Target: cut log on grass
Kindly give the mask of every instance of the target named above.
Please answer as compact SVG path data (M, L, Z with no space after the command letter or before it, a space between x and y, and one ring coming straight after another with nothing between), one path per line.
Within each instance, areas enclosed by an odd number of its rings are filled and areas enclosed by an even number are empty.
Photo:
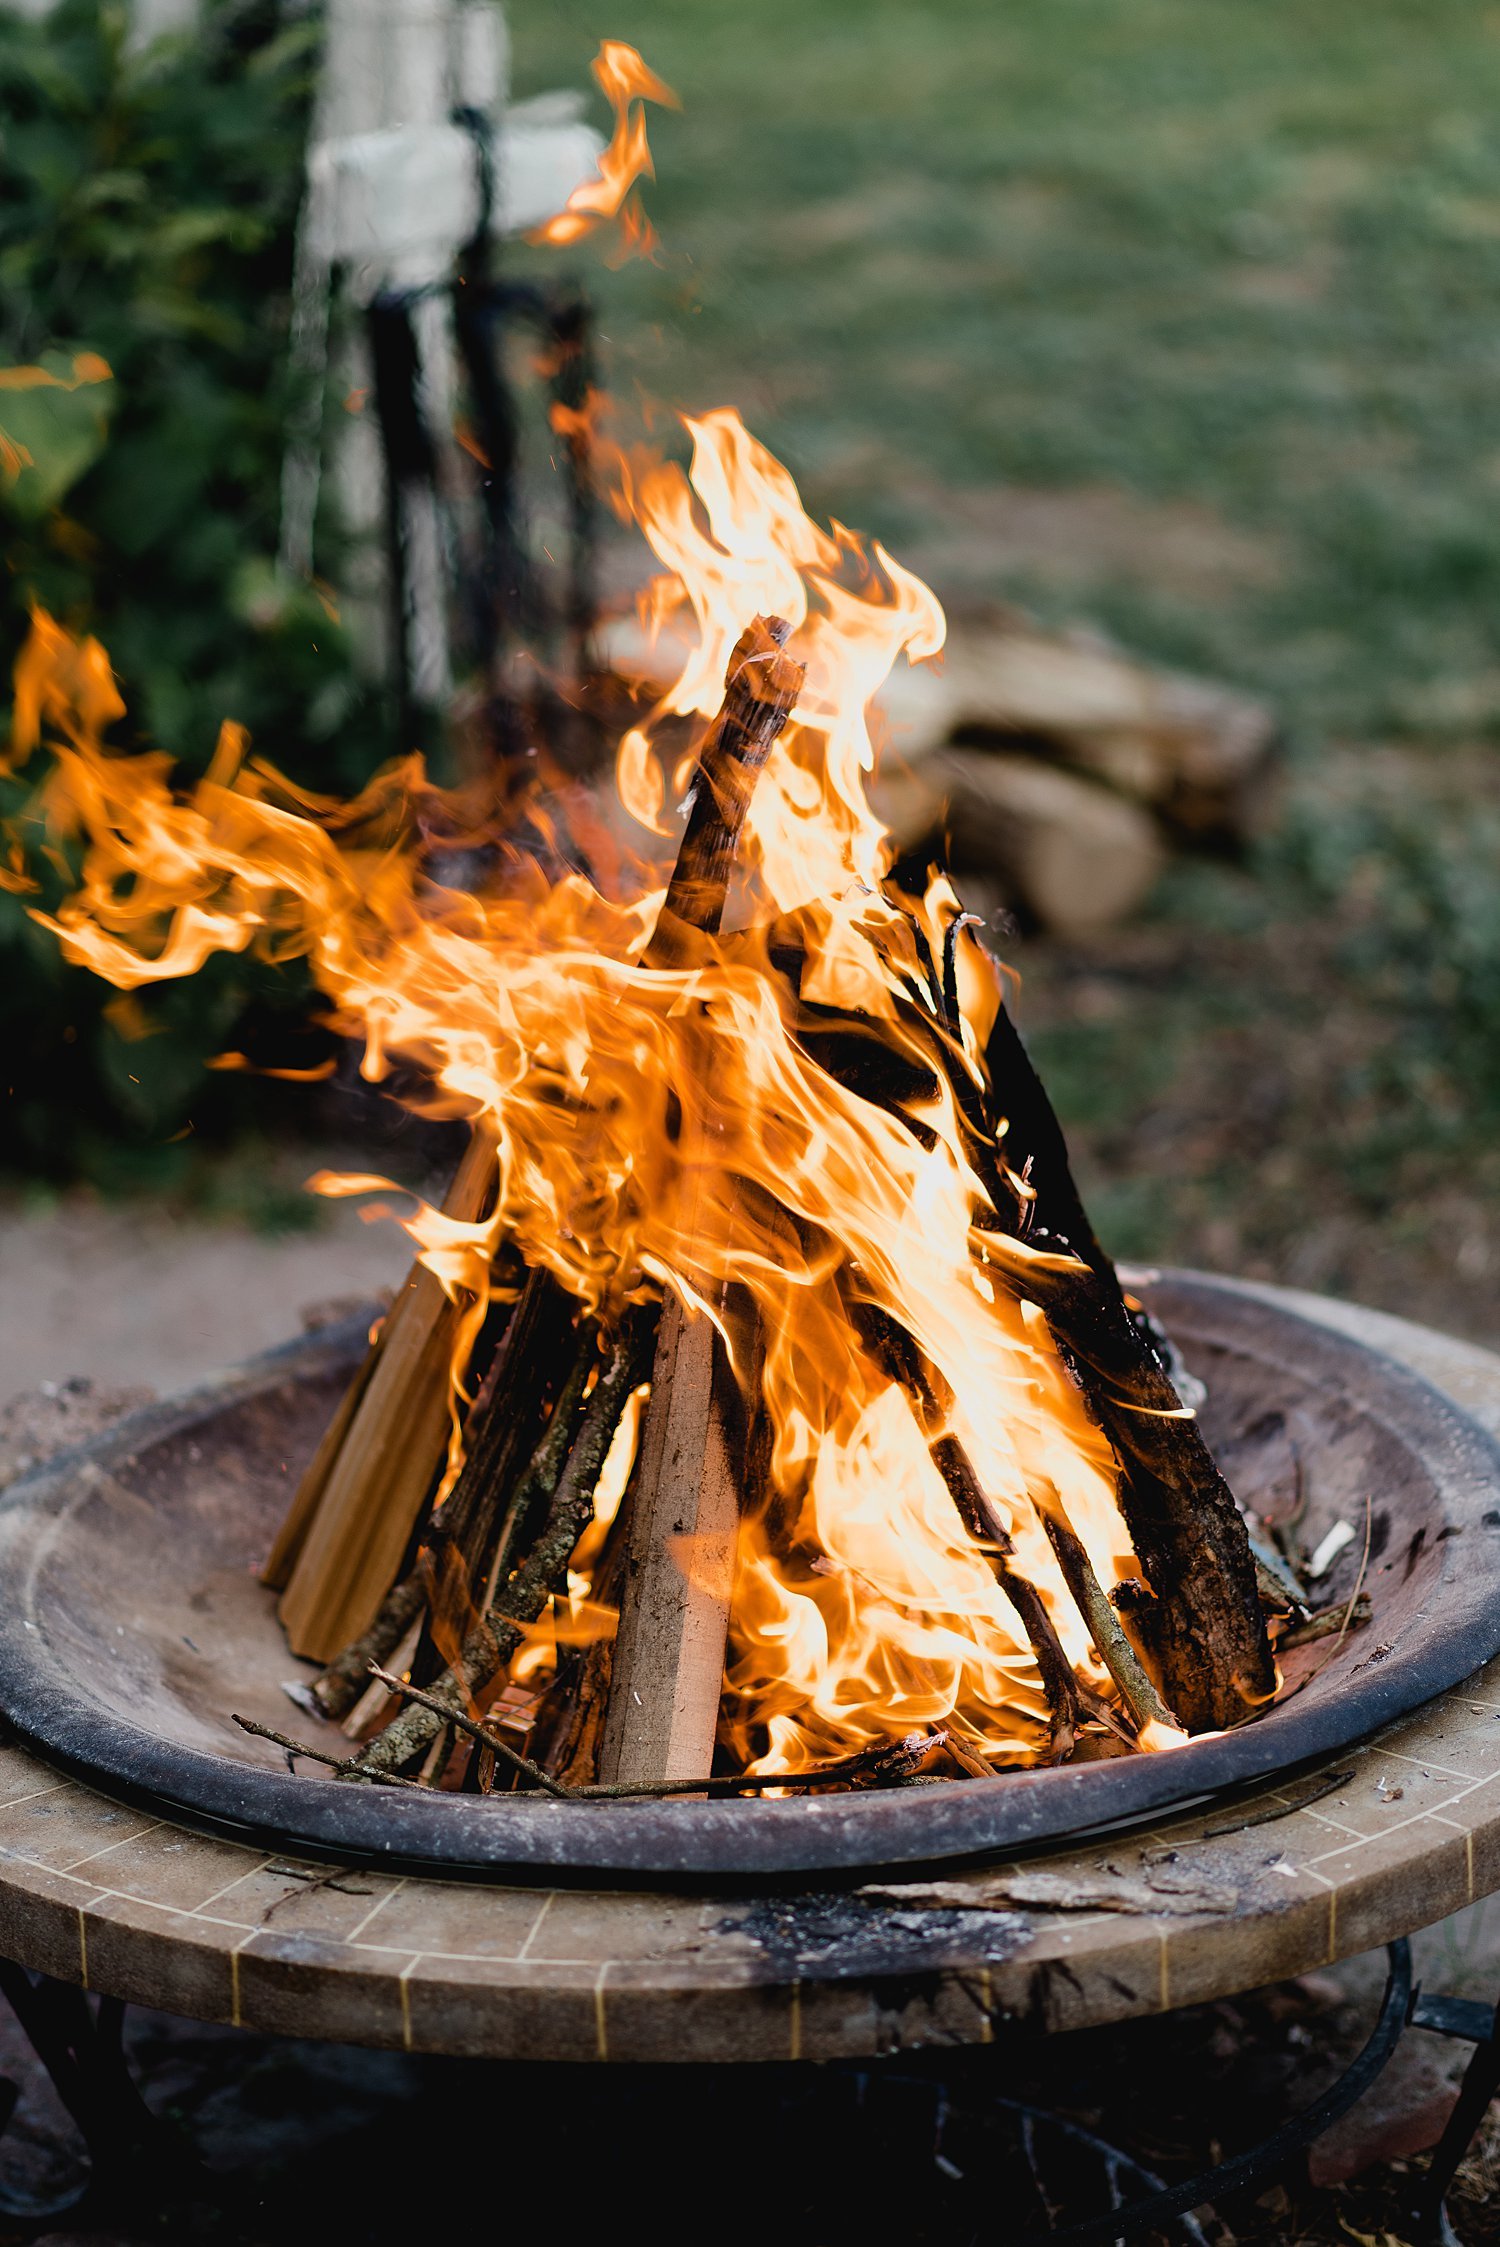
M417 1262L397 1296L355 1386L357 1395L334 1456L330 1443L320 1447L266 1575L272 1582L285 1575L280 1613L292 1650L325 1663L369 1627L398 1574L446 1455L450 1425L450 1378L463 1312L426 1267ZM482 1216L493 1191L494 1150L486 1134L473 1135L443 1204L445 1214L471 1223Z
M1154 667L1089 630L1050 634L1017 612L997 619L990 629L971 624L951 632L941 669L925 667L895 673L881 696L897 756L921 770L930 753L956 742L981 751L1015 752L1088 775L1155 814L1171 834L1188 842L1241 843L1265 831L1274 815L1280 731L1268 707L1230 686Z
M1156 824L1147 811L1089 779L1019 755L956 747L937 750L881 799L899 847L909 851L945 835L954 870L996 876L1006 899L1030 919L1063 938L1084 939L1127 918L1143 904L1164 868L1167 854Z

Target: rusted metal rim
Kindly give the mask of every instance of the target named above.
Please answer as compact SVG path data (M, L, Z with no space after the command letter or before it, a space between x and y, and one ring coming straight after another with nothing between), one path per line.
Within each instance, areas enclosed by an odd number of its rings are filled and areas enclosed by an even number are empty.
M1328 1589L1347 1594L1367 1540L1372 1624L1309 1660L1310 1682L1251 1725L1170 1752L907 1790L773 1801L562 1804L540 1798L421 1795L289 1774L275 1749L244 1737L229 1720L235 1708L306 1735L279 1688L294 1666L254 1572L294 1480L363 1344L363 1320L299 1341L185 1395L133 1415L102 1439L32 1473L0 1499L0 1707L30 1747L105 1789L215 1829L337 1857L481 1876L758 1878L1005 1855L1183 1806L1344 1747L1466 1677L1500 1650L1500 1449L1440 1394L1388 1358L1229 1281L1172 1273L1153 1283L1150 1300L1211 1392L1204 1423L1234 1482L1251 1499L1293 1474L1306 1497L1311 1538L1342 1517L1358 1532Z

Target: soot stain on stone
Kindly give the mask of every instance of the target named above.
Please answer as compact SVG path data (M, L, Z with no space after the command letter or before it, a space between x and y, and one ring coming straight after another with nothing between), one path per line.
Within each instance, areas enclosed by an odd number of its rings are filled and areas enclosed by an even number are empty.
M883 2003L901 2004L926 1993L930 1974L954 1967L1003 1962L1025 1946L1031 1936L1031 1923L1025 1914L949 1907L914 1910L851 1895L764 1896L720 1922L716 1931L748 1940L777 1977L810 1980L881 1980Z

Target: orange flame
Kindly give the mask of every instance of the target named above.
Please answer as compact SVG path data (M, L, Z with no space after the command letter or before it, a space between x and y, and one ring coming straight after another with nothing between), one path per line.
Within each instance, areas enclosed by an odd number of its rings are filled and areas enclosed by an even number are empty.
M681 107L677 95L644 62L636 48L620 40L604 40L592 67L594 77L615 110L615 126L610 142L600 157L597 175L575 187L563 209L532 232L530 241L555 247L570 247L613 219L620 229L619 258L653 255L659 239L644 211L636 184L642 177L656 177L647 137L643 105L647 101L675 109Z
M698 939L670 970L641 965L663 892L662 867L621 844L582 871L546 871L492 820L499 872L482 895L444 891L428 875L423 838L460 815L412 759L385 770L348 804L301 793L227 735L208 776L182 789L162 756L112 756L102 739L121 707L104 652L39 614L17 671L15 760L46 735L54 755L27 816L84 847L81 885L48 925L68 953L124 990L192 972L215 950L307 957L339 1028L362 1042L366 1077L416 1066L435 1109L469 1116L496 1141L499 1186L492 1216L467 1226L422 1206L404 1222L446 1288L479 1301L497 1250L547 1269L595 1314L668 1290L716 1323L765 1429L766 1489L742 1524L724 1722L726 1742L749 1764L788 1772L933 1725L1002 1768L1043 1753L1047 1714L1033 1655L998 1584L992 1551L961 1522L907 1397L861 1340L870 1307L899 1321L930 1366L1018 1569L1037 1586L1078 1673L1104 1695L1112 1690L1056 1568L1041 1512L1062 1509L1106 1588L1136 1570L1114 1496L1115 1464L1030 1297L1036 1277L1062 1262L1006 1232L971 1164L956 1092L931 1062L929 961L952 945L964 1025L954 1064L983 1086L982 1043L1000 1000L997 969L965 929L945 878L911 901L882 886L891 852L864 790L874 760L868 705L894 663L931 658L945 633L937 599L877 543L809 519L786 469L726 410L687 420L689 468L643 450L607 452L618 506L638 523L663 567L647 605L690 642L681 675L621 749L616 826L649 853L669 791L657 738L715 710L730 648L757 610L787 617L807 686L753 798L731 928ZM854 1020L896 1066L907 1090L869 1098L818 1058L821 1031ZM603 1628L590 1591L597 1540L539 1638ZM360 1191L380 1181L320 1179L322 1191Z

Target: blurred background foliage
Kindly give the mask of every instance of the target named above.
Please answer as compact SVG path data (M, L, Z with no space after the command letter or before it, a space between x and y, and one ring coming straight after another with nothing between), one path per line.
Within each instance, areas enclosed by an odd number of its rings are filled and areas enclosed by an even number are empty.
M247 723L259 748L315 786L353 783L384 749L383 715L360 688L329 603L275 579L292 246L318 40L317 19L256 0L210 8L201 33L131 50L125 7L65 0L41 21L0 12L0 362L67 374L79 352L102 359L113 380L4 393L0 421L35 462L0 485L6 571L0 581L0 631L7 677L34 600L107 645L129 708L117 739L165 745L192 770L206 765L225 715ZM142 1012L154 1035L127 1039L94 979L64 966L17 896L0 893L0 1046L7 1097L0 1104L0 1165L27 1173L149 1185L192 1167L184 1129L209 1137L274 1106L251 1080L204 1076L201 1061L225 1045L249 1005L302 1014L304 992L243 962L221 960L191 984L146 995ZM15 810L29 791L25 776L0 783L0 817ZM61 888L55 872L34 859L48 902Z
M1050 620L1095 619L1141 653L1231 680L1271 700L1290 726L1294 769L1273 833L1249 864L1178 863L1143 921L1089 947L1019 944L1027 1018L1116 1246L1362 1294L1492 1336L1500 1332L1500 810L1493 808L1500 672L1500 11L1468 0L1332 0L1311 14L1295 0L943 0L762 0L751 35L692 0L512 0L518 94L580 83L601 35L630 37L684 97L681 114L652 113L659 266L589 264L612 386L698 407L731 399L796 472L811 507L877 530L972 624L1017 599ZM115 372L107 440L68 483L60 522L8 525L7 631L30 587L107 640L139 731L199 763L226 712L303 777L348 779L375 762L388 737L325 613L279 595L268 568L275 541L290 248L317 18L212 0L203 37L128 58L110 9L69 0L41 27L0 14L0 327L8 359L96 350ZM234 972L175 998L171 1034L128 1048L1 899L0 1027L30 1052L0 1143L12 1168L117 1165L123 1092L148 1051L159 1074L132 1127L144 1160L246 1083L196 1073L245 996Z

